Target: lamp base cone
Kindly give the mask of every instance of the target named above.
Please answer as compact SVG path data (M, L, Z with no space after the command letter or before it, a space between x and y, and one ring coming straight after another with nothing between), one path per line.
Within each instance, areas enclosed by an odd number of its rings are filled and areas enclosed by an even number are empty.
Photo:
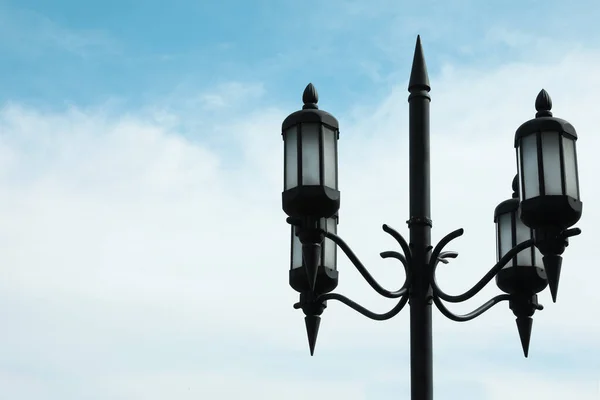
M530 342L533 319L530 317L516 317L516 322L520 339L525 357L527 358L528 356Z
M302 244L302 252L304 264L307 272L307 276L309 283L310 289L314 291L317 275L318 267L320 263L321 251L321 245L314 243L308 243L306 244Z
M562 261L562 257L558 255L548 255L543 257L544 267L552 299L554 303L556 303L558 286L560 277Z
M309 344L309 348L311 356L313 356L319 329L321 318L315 315L310 315L305 317L305 322L308 340Z

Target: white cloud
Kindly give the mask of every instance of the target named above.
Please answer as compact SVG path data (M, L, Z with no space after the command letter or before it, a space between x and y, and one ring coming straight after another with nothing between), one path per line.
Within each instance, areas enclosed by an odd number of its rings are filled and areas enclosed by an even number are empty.
M147 112L117 116L113 111L74 108L57 113L45 113L19 105L6 105L0 113L0 296L1 343L0 380L10 398L80 398L91 393L108 393L113 398L233 398L237 397L288 398L379 398L371 389L380 384L408 384L408 312L388 323L370 322L334 302L325 312L315 358L309 358L301 313L292 309L296 296L287 285L289 230L280 207L282 144L278 128L287 111L275 107L255 110L205 124L196 138L178 132L178 121L189 119L207 120L205 115L166 113L149 119ZM450 246L461 253L459 259L440 269L439 283L449 292L461 292L477 280L494 262L493 208L511 194L510 184L515 172L513 134L518 125L534 115L533 102L538 91L544 86L554 99L555 115L570 120L580 133L579 152L584 215L580 224L584 234L572 240L565 257L558 304L552 304L547 293L541 296L546 309L536 314L530 359L523 362L512 313L502 304L477 321L460 325L444 320L436 312L434 338L439 399L456 398L464 382L456 377L473 376L469 384L484 398L527 399L542 390L550 396L577 389L579 398L592 398L593 377L573 384L573 377L547 372L535 359L553 352L575 372L599 354L600 324L593 311L600 298L594 284L600 275L594 267L595 227L600 217L594 206L600 199L595 179L595 149L600 146L594 115L600 78L588 73L600 66L599 53L577 51L552 64L509 64L487 71L447 69L441 76L432 76L432 186L434 239L462 226L467 232ZM403 278L400 266L378 258L378 252L394 248L396 243L379 229L385 222L406 233L408 172L407 95L402 84L380 103L336 115L341 123L340 162L342 199L340 233L386 287L398 287ZM340 291L374 309L384 311L393 305L375 296L345 260L340 262ZM230 148L218 151L204 143L216 132L227 132ZM238 95L246 92L232 89L219 92L224 104L239 104ZM472 309L496 291L493 284L478 297L458 310ZM537 377L520 381L514 378L534 369ZM380 377L389 367L398 372L384 379ZM489 374L481 372L482 365L494 367ZM475 361L454 366L462 358Z

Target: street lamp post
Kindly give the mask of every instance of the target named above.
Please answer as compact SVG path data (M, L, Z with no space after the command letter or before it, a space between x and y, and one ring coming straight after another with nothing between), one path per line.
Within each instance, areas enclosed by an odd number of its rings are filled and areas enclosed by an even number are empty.
M293 306L304 311L310 352L313 356L321 317L328 300L337 300L373 320L387 320L398 314L406 304L410 304L411 400L433 400L432 348L432 302L449 319L460 322L472 320L500 302L507 301L514 314L525 357L527 357L534 311L544 309L537 301L537 294L548 286L555 303L563 253L570 237L582 233L578 228L570 228L581 218L582 208L579 193L576 148L577 135L572 125L551 115L551 99L544 89L536 99L536 118L524 123L516 132L517 175L513 181L513 196L496 207L494 215L497 237L497 263L470 289L461 295L449 295L438 286L435 273L438 265L458 256L456 252L443 250L448 243L463 234L462 228L449 233L435 246L431 246L430 183L429 80L420 40L418 36L409 83L409 178L410 201L408 225L410 234L408 242L393 228L383 224L383 230L395 238L403 252L389 251L380 253L382 258L397 258L405 268L406 276L403 286L397 291L386 290L372 276L346 243L337 234L340 203L337 164L338 121L330 114L319 109L316 89L309 83L303 94L304 108L288 116L282 126L285 154L283 205L292 231L290 285L300 293L300 301ZM398 299L398 303L387 313L376 314L339 293L331 293L338 285L336 248L340 248L374 290L385 297ZM442 302L458 303L470 299L493 279L504 293L493 298L467 315L455 315Z

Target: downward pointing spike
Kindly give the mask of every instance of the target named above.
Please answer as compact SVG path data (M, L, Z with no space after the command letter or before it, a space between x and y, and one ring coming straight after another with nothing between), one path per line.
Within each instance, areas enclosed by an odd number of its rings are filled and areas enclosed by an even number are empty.
M311 243L307 243L302 245L302 251L304 264L306 269L310 287L311 290L314 291L317 275L318 267L320 263L321 249L320 244Z
M306 327L309 346L311 356L313 356L320 324L321 318L315 315L309 315L305 317L305 323Z
M531 333L533 320L531 317L516 317L516 322L520 339L525 357L527 358L529 349Z
M544 267L552 299L554 303L556 303L558 286L560 277L562 261L562 257L558 255L547 255L543 257Z

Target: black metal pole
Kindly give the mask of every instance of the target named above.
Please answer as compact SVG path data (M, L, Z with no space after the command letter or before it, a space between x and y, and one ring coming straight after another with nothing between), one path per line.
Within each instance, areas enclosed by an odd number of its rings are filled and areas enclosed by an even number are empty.
M411 394L411 400L433 400L432 341L432 299L427 266L431 249L430 186L430 125L429 121L430 89L427 71L420 40L418 36L409 84L409 130L410 218L408 222L410 233L410 244L412 255L412 276L413 282L409 296L410 312Z

